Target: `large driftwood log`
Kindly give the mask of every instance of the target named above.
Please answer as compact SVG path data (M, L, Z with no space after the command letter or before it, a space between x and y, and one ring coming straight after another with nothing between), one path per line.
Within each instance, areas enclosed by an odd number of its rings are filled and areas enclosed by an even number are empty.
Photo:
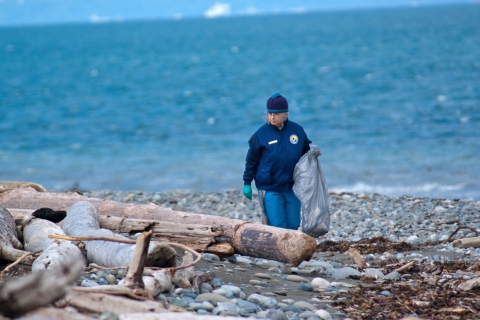
M32 216L24 218L23 229L25 248L29 252L43 251L39 257L32 263L32 271L34 272L46 269L51 269L75 260L85 261L80 249L69 241L49 238L49 234L59 234L64 235L61 227L49 221L32 217Z
M0 260L4 260L13 262L21 258L26 252L22 250L24 245L20 242L17 237L17 231L15 221L10 213L7 209L0 205ZM34 257L30 256L24 258L24 263L32 264Z
M74 260L63 266L30 274L22 277L13 279L0 283L0 313L8 317L18 317L39 307L44 306L62 297L69 289L77 279L83 270L83 261L79 260Z
M215 237L222 236L224 232L218 227L213 227L208 225L186 224L181 224L173 222L135 219L131 218L123 218L112 216L99 216L100 227L122 233L134 233L150 230L153 232L152 237L152 241L161 241L181 243L187 245L193 249L199 251L206 251L209 246L215 243Z
M94 206L90 203L86 201L80 201L67 209L67 216L62 222L62 230L69 236L102 236L128 239L107 229L100 229L97 212ZM86 242L87 257L88 261L104 266L109 267L123 266L131 263L135 249L135 245L114 242L98 241L90 241ZM146 266L169 267L174 265L176 261L176 251L169 246L162 244L149 244Z
M146 220L99 215L99 220L100 228L108 229L117 233L139 233L152 230L152 241L169 242L173 242L183 244L199 252L208 252L217 254L222 256L234 254L234 248L228 243L215 244L215 237L223 236L224 232L219 227L213 226L193 224L181 224L173 222ZM21 225L24 218L31 215L34 211L29 209L17 209L7 208L14 218L17 225Z
M0 193L3 192L19 188L32 188L39 192L47 192L48 190L43 186L37 183L32 182L12 181L0 181Z
M231 244L236 252L240 254L286 262L296 266L305 260L309 260L317 248L315 239L301 232L252 223L245 221L215 216L174 211L168 208L160 207L152 203L144 205L121 203L115 201L84 197L78 194L38 192L31 189L16 189L0 194L0 202L6 207L16 209L36 209L46 207L56 210L65 210L77 202L82 201L88 201L94 206L99 214L105 216L113 216L158 221L172 222L182 224L196 224L217 226L224 230L224 236L214 238L218 242L225 242Z

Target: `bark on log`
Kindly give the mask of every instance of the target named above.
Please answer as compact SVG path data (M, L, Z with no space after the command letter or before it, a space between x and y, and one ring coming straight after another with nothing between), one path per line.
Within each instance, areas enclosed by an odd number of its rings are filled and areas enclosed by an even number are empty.
M7 281L0 283L0 313L8 317L18 317L39 307L44 306L58 299L64 295L69 288L77 279L83 270L83 262L80 260L74 260L65 266L30 274L20 278L11 279Z
M17 260L23 256L26 252L19 249L23 249L22 243L18 240L17 235L17 231L15 221L10 213L7 209L0 205L0 260L4 260L8 261L13 262ZM30 265L34 261L35 257L29 256L24 258L23 262Z
M216 238L217 242L225 242L231 244L236 252L240 254L286 262L296 266L305 260L309 260L317 248L315 239L299 231L295 231L256 224L245 221L215 216L174 211L168 208L163 208L152 203L147 205L120 203L115 201L84 197L78 194L36 192L30 189L16 189L0 194L0 201L5 207L17 209L30 209L34 210L43 207L47 207L56 210L65 210L79 201L88 201L94 206L100 215L179 223L180 224L196 224L217 226L224 230L224 236Z
M60 227L52 222L30 216L25 218L23 226L24 233L25 249L30 252L43 251L37 259L32 263L32 272L36 272L42 270L54 268L66 264L70 261L78 260L86 262L79 248L69 241L49 238L49 234L59 234L64 235L64 233Z
M223 235L223 231L218 227L213 227L208 225L188 224L182 224L171 222L149 220L145 220L129 218L123 218L112 216L102 216L99 216L100 227L105 228L120 233L137 233L151 230L153 232L152 237L152 241L161 241L181 243L188 246L197 251L205 252L210 245L215 243L215 237Z
M480 247L480 237L470 237L472 238L468 238L458 239L452 242L453 247L466 248L472 247L476 248Z
M104 236L127 239L106 229L100 229L97 212L91 203L84 201L80 201L67 209L67 216L62 222L62 230L69 236ZM108 267L113 267L127 265L131 263L134 253L135 245L104 241L90 241L86 242L87 258L89 262ZM176 261L176 251L169 246L161 244L149 244L146 266L169 267L174 265Z

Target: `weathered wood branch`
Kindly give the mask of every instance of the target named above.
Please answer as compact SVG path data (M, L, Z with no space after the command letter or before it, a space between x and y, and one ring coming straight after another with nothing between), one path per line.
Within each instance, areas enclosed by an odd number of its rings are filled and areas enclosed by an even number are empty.
M27 264L32 264L36 257L31 255L25 256L26 251L20 250L23 249L23 244L18 240L17 235L17 231L14 219L10 213L7 209L0 205L0 260L4 260L14 262L20 259Z
M121 203L115 201L90 198L77 194L38 192L31 189L16 189L0 194L0 201L6 207L16 209L26 209L35 210L39 208L46 207L56 210L65 210L79 201L88 201L94 206L100 216L112 216L147 220L171 222L181 224L194 224L215 226L221 228L224 232L224 236L214 238L218 242L229 243L239 254L287 262L297 267L303 260L309 260L317 248L315 239L301 232L252 223L245 221L215 216L174 211L168 208L164 208L152 203L145 205L141 204Z
M26 252L26 253L21 256L21 257L11 264L4 268L0 274L0 280L4 279L6 272L7 274L10 270L11 269L20 263L27 257L39 253L37 252Z
M458 231L463 229L467 229L471 230L471 231L476 233L477 237L480 233L480 232L473 228L468 226L458 226L456 230L445 240L442 242L445 243L450 242L452 238Z
M365 261L362 257L360 253L357 249L353 248L349 248L348 251L349 256L353 259L356 264L363 268L366 268L367 266L366 262Z
M480 247L480 237L470 237L472 238L468 238L458 239L453 241L452 244L454 247L465 248L473 247L476 248Z
M417 260L413 260L409 262L405 264L406 265L400 267L395 270L395 271L399 272L403 272L403 271L407 270L412 267L419 262Z
M134 289L142 289L144 286L143 279L142 281L143 272L147 258L148 250L152 233L151 231L140 234L137 239L134 253L126 276L124 280L124 286Z
M0 283L0 313L8 317L18 317L39 307L44 306L58 299L64 295L78 278L83 269L83 261L79 260L74 260L63 266L48 270L41 271Z

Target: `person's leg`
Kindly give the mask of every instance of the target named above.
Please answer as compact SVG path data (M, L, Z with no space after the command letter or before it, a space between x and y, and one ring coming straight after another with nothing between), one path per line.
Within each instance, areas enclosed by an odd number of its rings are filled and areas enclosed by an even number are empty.
M282 193L267 191L265 197L264 203L269 223L269 225L282 228L287 228L287 221L285 209L285 201L284 196Z
M294 190L291 190L284 194L285 196L285 200L287 227L285 228L297 230L300 226L300 220L301 204L300 200L296 197L293 191Z

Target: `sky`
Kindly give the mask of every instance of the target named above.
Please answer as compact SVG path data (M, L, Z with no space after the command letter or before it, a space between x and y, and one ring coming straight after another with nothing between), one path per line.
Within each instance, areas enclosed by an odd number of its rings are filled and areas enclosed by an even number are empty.
M196 17L213 18L244 15L276 14L283 13L302 13L311 11L357 9L362 8L402 6L424 6L454 4L480 3L480 0L343 0L208 0L74 0L0 0L0 26L72 23L86 22L101 23L120 21L151 19L183 19Z

